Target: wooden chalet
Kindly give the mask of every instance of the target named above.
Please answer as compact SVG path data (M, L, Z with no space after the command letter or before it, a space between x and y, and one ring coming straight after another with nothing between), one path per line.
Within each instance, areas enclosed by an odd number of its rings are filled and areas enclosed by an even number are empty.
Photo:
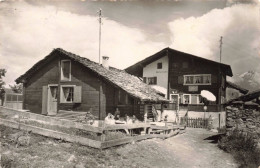
M48 56L38 62L24 74L19 77L16 81L16 83L23 83L24 88L23 92L24 96L23 105L23 109L27 109L34 113L38 113L46 115L56 115L60 110L83 111L92 111L92 113L100 119L104 119L108 113L114 113L117 107L121 113L121 116L128 115L135 115L138 119L143 120L144 112L153 104L158 104L168 102L168 100L160 96L157 91L152 88L137 77L129 74L122 70L111 67L109 67L106 61L109 58L105 57L103 65L94 62L86 58L71 53L59 48L52 51Z
M210 60L186 53L169 48L166 48L125 69L129 73L143 78L144 83L151 85L157 85L162 87L166 89L167 93L166 97L176 104L177 109L181 106L186 108L187 106L189 111L204 111L203 106L202 99L200 95L201 90L207 90L213 93L216 97L216 102L211 103L208 107L208 111L214 112L218 112L223 110L222 105L225 101L226 93L226 76L233 76L232 71L230 65L228 65Z

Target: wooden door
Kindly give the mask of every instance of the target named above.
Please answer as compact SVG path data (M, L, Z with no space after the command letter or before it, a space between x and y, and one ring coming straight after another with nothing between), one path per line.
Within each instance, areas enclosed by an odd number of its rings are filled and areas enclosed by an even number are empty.
M56 115L57 113L57 100L58 90L58 86L49 86L48 93L48 115Z

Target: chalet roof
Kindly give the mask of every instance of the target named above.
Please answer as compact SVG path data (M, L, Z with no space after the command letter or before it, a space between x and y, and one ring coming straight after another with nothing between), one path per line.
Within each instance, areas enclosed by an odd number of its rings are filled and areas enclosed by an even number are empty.
M137 73L140 75L140 72L143 67L159 59L160 58L164 57L165 55L169 54L169 56L179 54L177 55L181 55L183 57L191 57L197 59L203 60L216 65L219 65L221 69L225 71L226 75L230 76L234 76L233 75L230 65L225 64L217 62L207 59L197 56L183 52L176 50L172 49L168 47L169 48L164 48L164 49L148 57L141 61L140 61L133 65L125 69L127 73L128 72L130 73L134 72L134 74Z
M260 97L260 89L253 91L239 97L234 99L232 99L225 103L225 104L229 104L235 101L241 101L245 102L250 101L259 97Z
M241 87L240 86L228 81L226 81L227 87L229 87L237 90L244 94L247 94L249 90L245 89Z
M43 59L38 62L24 74L20 76L20 77L16 79L16 83L20 83L27 79L40 68L46 64L47 60L48 59L57 55L56 53L63 56L68 57L73 60L81 64L89 69L108 82L114 85L115 86L120 88L126 92L130 95L141 100L141 101L162 102L168 102L168 100L161 96L157 94L158 92L154 89L152 88L148 85L144 83L137 77L129 74L123 70L121 70L111 67L108 69L99 64L88 59L66 51L60 48L58 48L53 50L50 54Z

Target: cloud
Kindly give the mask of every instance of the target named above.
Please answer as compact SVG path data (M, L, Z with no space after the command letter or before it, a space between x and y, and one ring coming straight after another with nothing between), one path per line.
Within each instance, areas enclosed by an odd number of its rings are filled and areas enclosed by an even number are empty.
M168 25L169 31L162 31L152 35L148 33L147 29L158 28L158 20L155 20L153 24L129 27L124 24L128 21L117 22L106 17L102 26L102 42L101 55L106 55L110 57L110 65L122 69L137 62L169 45L168 37L166 41L160 36L170 36L170 47L186 52L217 61L219 61L219 38L223 35L222 56L223 63L230 64L234 73L240 74L249 70L256 70L260 71L260 61L259 30L260 23L259 6L246 4L241 4L221 9L214 9L207 13L201 16L176 19L169 22ZM36 6L23 2L1 2L0 9L0 68L7 68L7 73L5 79L6 83L13 83L15 79L21 75L34 64L52 51L53 48L61 47L66 50L98 62L98 22L97 18L86 14L78 14L69 12L68 9L64 10L49 5ZM86 7L84 11L89 9L89 13L94 10ZM167 16L174 15L173 13L166 13ZM142 23L142 16L137 24ZM163 23L169 21L159 20ZM127 8L126 12L129 12Z
M252 4L240 4L222 9L215 9L199 17L191 17L184 19L183 18L170 22L168 25L171 32L171 40L172 42L171 47L182 51L194 54L199 56L217 61L219 61L219 44L220 36L223 36L222 55L222 62L231 65L233 72L239 73L247 71L251 69L254 70L260 70L260 52L259 43L260 41L259 30L260 23L259 6Z
M58 10L52 6L37 7L23 2L17 3L5 3L0 6L1 10L1 21L0 25L1 29L0 39L0 60L1 58L0 68L7 68L7 73L5 79L6 83L13 83L15 79L21 75L34 64L52 51L53 48L61 47L61 48L92 60L98 62L98 40L99 28L97 17L86 15L81 15L75 14L65 11ZM101 54L109 56L111 65L118 68L125 68L154 53L165 47L165 44L160 42L153 42L147 39L145 34L141 30L127 27L117 22L108 19L104 19L102 27L102 41Z

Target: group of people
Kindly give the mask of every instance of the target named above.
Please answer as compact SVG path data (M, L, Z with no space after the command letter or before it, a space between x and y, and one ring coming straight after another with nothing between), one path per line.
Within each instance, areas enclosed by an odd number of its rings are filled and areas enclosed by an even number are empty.
M110 113L108 113L107 117L105 119L105 123L108 124L112 125L113 124L130 124L137 123L138 121L135 115L134 115L131 117L126 114L124 117L120 117L120 112L117 107L114 115L113 115Z

